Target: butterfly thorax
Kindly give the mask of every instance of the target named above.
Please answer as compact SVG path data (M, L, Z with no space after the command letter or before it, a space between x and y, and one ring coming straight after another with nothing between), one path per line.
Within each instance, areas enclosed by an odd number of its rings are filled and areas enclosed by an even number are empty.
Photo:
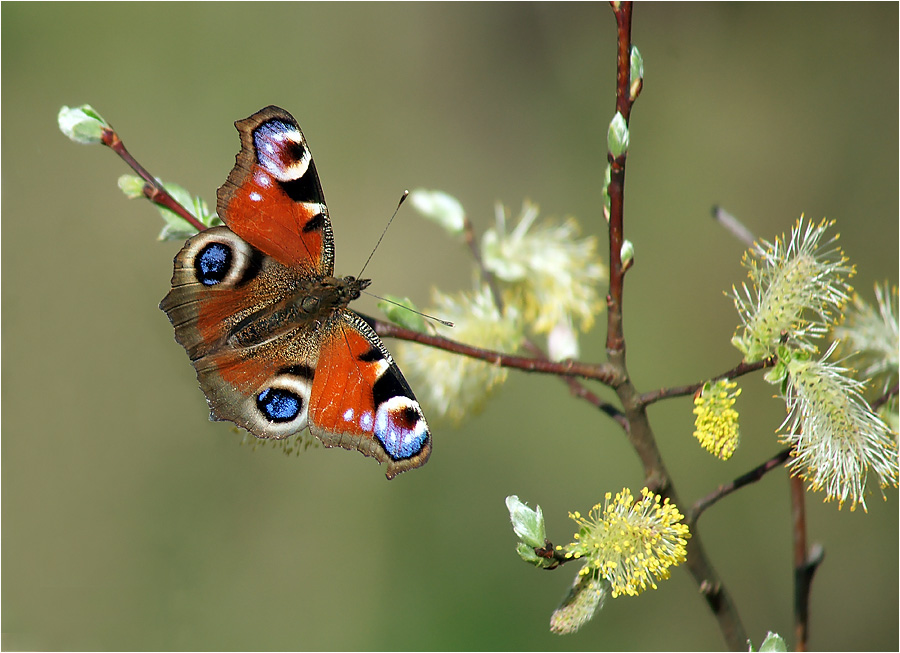
M343 278L327 277L306 279L295 287L294 291L281 300L258 310L245 317L232 328L228 340L234 344L243 347L258 345L276 338L302 324L322 323L337 310L345 307L352 301L358 298L363 290L370 285L371 280L348 276Z

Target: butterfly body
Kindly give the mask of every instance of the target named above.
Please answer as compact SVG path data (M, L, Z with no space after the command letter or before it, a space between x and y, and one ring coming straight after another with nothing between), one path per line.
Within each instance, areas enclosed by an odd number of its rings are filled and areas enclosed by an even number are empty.
M387 464L387 478L425 463L431 451L431 436L417 400L374 329L348 306L371 283L367 279L333 277L334 249L331 225L315 166L297 122L283 109L268 107L236 124L243 143L230 176L218 192L218 213L227 226L207 229L188 240L175 259L172 288L160 305L175 327L175 337L188 353L209 405L211 420L230 420L260 438L286 438L307 427L327 446L354 449Z

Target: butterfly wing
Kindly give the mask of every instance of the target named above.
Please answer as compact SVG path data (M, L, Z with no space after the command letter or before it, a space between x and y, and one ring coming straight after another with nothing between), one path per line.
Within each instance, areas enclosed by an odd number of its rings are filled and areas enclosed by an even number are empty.
M406 470L421 466L427 461L431 451L431 436L419 404L390 354L369 324L351 310L342 309L334 313L321 332L320 359L313 381L309 409L310 430L326 445L355 449L388 465L386 475L389 479Z
M226 227L216 227L200 233L188 240L176 258L171 290L160 304L175 328L175 338L187 351L209 405L211 419L231 421L261 438L286 438L306 427L309 400L319 347L319 334L315 317L286 319L285 297L288 289L304 288L308 283L297 271L286 267L255 249Z
M240 134L242 147L236 158L235 166L217 195L217 211L220 218L238 235L248 243L286 266L303 270L312 275L329 276L333 274L334 260L333 235L324 196L307 143L295 119L286 110L270 106L235 124Z

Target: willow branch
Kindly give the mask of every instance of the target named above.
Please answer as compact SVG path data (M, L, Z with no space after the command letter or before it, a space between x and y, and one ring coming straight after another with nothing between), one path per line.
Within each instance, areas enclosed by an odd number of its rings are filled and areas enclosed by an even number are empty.
M162 186L126 149L123 142L115 130L108 126L101 128L101 142L115 152L133 170L144 180L143 194L152 202L176 213L199 231L203 231L208 227L198 220L185 208L170 195Z
M519 369L524 371L586 378L599 381L608 385L612 385L614 378L609 364L588 364L570 360L557 362L542 358L514 355L492 350L483 349L448 339L440 336L421 333L387 322L367 317L381 337L393 337L434 347L450 352L467 356L490 363L497 366Z
M664 464L646 413L646 406L631 381L626 366L626 347L623 324L624 277L626 270L622 263L625 170L627 157L627 151L618 156L608 155L610 167L610 182L607 189L610 202L609 231L610 291L607 300L608 311L607 352L609 360L619 382L615 387L629 423L628 437L643 465L647 486L677 505L682 505ZM687 546L687 567L697 583L717 621L727 646L734 650L741 650L745 647L747 639L745 630L730 595L707 555L698 533L694 530ZM612 2L617 25L616 110L628 124L635 95L630 78L632 4L628 2Z
M464 239L479 269L481 276L487 283L489 288L495 305L499 313L504 313L504 303L496 276L493 272L486 267L477 244L474 227L467 216L464 220Z
M774 366L777 361L777 356L772 356L764 360L752 363L742 362L732 369L703 381L689 385L666 388L648 392L640 395L639 400L646 406L662 399L682 396L693 395L704 386L707 381L714 382L721 379L734 379L746 374L762 369Z
M744 486L754 483L762 479L765 474L785 463L790 456L791 448L787 447L765 462L729 483L721 485L714 491L694 504L688 514L688 519L692 529L703 512L721 499Z
M573 557L567 557L564 551L556 548L549 540L545 540L544 546L534 548L535 555L543 559L553 561L549 566L543 567L546 570L553 570L566 563L576 559Z
M824 558L824 549L818 544L808 551L807 542L805 503L806 498L802 479L793 475L789 480L792 511L792 528L794 571L794 602L795 650L800 651L807 651L809 631L809 603L812 579Z

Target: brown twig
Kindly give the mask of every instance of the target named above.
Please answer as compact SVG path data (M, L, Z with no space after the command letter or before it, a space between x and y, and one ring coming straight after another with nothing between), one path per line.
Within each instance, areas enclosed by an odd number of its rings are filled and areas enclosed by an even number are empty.
M542 559L554 561L551 565L544 567L545 570L553 570L566 563L575 559L574 557L567 557L563 551L556 549L550 540L545 540L544 546L534 548L535 554Z
M615 372L613 378L620 380L614 387L621 402L629 425L628 437L643 465L647 487L678 505L682 505L662 460L646 411L646 407L631 381L626 366L626 348L623 325L624 269L621 258L621 250L624 239L623 224L625 171L627 151L618 156L608 155L610 167L610 181L607 189L610 202L609 228L610 291L607 299L608 315L608 327L606 343L609 362ZM707 556L698 533L692 531L692 538L688 540L686 565L698 584L719 625L727 646L734 650L744 649L747 640L745 630L730 595ZM617 57L616 110L628 124L633 100L630 76L632 6L630 2L612 2L617 25Z
M480 271L481 276L487 283L498 311L501 315L504 311L504 303L497 280L496 275L486 267L480 252L475 234L474 227L467 216L464 220L464 239Z
M698 521L699 517L705 510L724 497L740 488L758 481L768 472L785 463L790 456L791 448L787 447L760 465L729 483L721 485L714 491L694 504L688 514L688 520L693 531L693 526Z
M624 413L617 407L610 403L605 401L586 387L576 379L571 377L561 377L567 384L572 395L588 402L615 421L623 430L627 434L630 427L627 419Z
M524 371L567 376L576 376L600 381L611 386L615 380L613 372L608 364L587 364L569 360L557 362L542 358L512 355L501 352L474 347L439 336L421 333L391 323L370 318L377 332L381 337L393 337L422 344L485 361L494 365L519 369Z
M705 381L689 385L666 388L648 392L640 395L639 399L645 406L666 398L693 395L708 381L714 381L725 378L734 379L746 374L765 368L774 366L777 361L776 355L754 363L742 362L733 369L715 376Z
M807 547L805 500L805 492L802 479L792 475L789 480L792 511L792 527L794 570L794 599L795 651L806 651L808 646L809 626L809 602L812 579L824 558L824 550L820 545L816 545L809 551Z
M143 193L150 201L174 212L185 220L199 231L204 231L207 227L193 216L190 212L174 199L144 167L128 152L118 134L110 127L102 127L101 132L101 142L115 152L146 182L143 188Z

